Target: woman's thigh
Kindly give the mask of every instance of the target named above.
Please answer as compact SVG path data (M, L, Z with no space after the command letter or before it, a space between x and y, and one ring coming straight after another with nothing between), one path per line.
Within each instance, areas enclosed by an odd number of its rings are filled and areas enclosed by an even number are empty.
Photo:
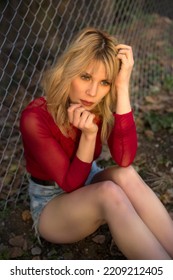
M42 212L40 216L38 227L40 235L47 240L51 242L58 243L69 243L77 241L82 239L95 231L101 224L105 223L102 213L101 208L101 190L102 186L107 185L113 184L114 183L104 182L102 183L98 183L86 186L79 189L70 193L64 193L56 197L49 202L45 207Z

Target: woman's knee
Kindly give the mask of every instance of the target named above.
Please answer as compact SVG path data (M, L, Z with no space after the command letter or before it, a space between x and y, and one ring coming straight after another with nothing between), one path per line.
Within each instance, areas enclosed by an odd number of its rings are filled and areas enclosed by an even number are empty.
M116 184L112 181L107 180L107 181L100 182L99 186L97 190L97 196L99 201L103 207L106 206L110 206L111 204L119 206L127 204L128 199L126 195L122 189Z
M119 167L116 171L116 175L117 181L119 185L126 183L129 184L129 182L133 181L138 175L136 171L133 167L134 166L129 165L131 166L125 167Z

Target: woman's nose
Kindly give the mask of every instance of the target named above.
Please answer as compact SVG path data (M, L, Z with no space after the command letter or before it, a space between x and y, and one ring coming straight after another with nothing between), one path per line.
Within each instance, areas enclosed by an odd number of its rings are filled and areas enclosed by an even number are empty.
M89 88L87 89L86 93L91 96L93 96L93 97L97 95L97 85L95 84L91 84Z

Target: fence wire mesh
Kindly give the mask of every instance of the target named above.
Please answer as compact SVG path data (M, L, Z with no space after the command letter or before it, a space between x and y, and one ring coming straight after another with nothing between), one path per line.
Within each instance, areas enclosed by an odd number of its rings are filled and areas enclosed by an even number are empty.
M144 97L150 92L159 90L164 84L166 79L169 81L173 71L173 2L170 0L103 0L48 0L1 0L0 5L0 104L0 133L1 137L0 152L0 161L1 165L0 174L1 185L0 190L1 207L6 207L11 201L14 205L19 201L24 199L26 195L27 180L25 170L25 163L23 157L23 151L19 129L19 120L21 111L28 103L32 99L42 94L39 84L43 71L56 60L58 55L66 48L75 32L86 26L94 26L106 30L117 37L120 42L132 45L134 50L135 61L135 65L132 77L131 89L133 106L137 110Z

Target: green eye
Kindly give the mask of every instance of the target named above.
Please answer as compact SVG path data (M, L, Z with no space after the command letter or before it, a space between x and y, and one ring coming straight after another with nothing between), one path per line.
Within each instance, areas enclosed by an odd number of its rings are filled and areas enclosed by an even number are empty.
M106 81L108 80L105 80L101 81L101 84L105 86L110 86L110 82Z

